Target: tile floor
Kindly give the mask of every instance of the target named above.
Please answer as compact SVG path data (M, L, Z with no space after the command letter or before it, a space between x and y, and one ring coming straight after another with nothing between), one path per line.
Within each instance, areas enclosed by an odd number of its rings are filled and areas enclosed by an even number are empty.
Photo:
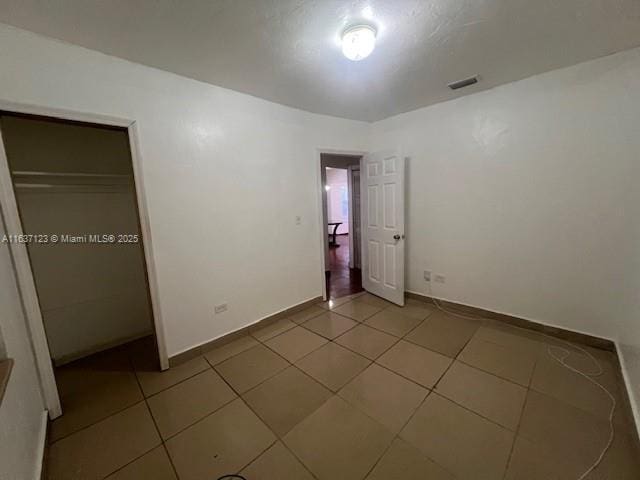
M65 415L51 424L47 474L51 480L97 479L214 480L225 474L240 473L248 480L281 480L498 479L521 480L577 479L597 457L609 436L607 395L582 377L562 367L549 357L545 338L492 321L470 321L442 313L430 305L410 300L403 309L368 294L339 299L331 305L322 303L271 324L162 373L156 371L151 342L146 339L93 356L56 370ZM591 348L605 370L598 380L614 394L619 404L614 416L615 432L614 444L588 479L640 479L640 467L632 423L624 402L615 355ZM588 357L575 351L568 360L579 369L592 370Z

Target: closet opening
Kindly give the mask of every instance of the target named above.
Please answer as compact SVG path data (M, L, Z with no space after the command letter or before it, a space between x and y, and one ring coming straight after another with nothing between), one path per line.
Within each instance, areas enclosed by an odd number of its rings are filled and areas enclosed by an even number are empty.
M161 369L156 332L134 168L128 128L96 124L23 114L0 112L0 148L4 147L10 185L3 184L5 191L12 187L18 222L7 221L7 205L3 206L5 229L2 241L11 244L13 255L19 248L25 248L58 392L65 415L52 424L52 436L58 438L140 400L140 376ZM22 292L25 309L29 310L28 301Z

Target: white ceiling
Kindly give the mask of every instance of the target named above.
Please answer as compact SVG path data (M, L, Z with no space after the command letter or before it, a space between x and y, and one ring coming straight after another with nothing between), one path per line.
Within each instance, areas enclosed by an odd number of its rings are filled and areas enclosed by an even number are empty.
M227 0L0 0L0 21L126 59L313 112L361 120L373 121L465 94L640 45L640 0ZM370 57L358 63L343 58L338 41L344 27L364 21L374 24L378 30L378 46ZM475 74L482 76L479 84L454 93L445 84Z

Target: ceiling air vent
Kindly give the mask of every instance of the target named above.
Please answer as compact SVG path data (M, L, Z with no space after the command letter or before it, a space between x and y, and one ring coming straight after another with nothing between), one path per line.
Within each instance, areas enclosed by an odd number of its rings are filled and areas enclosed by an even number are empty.
M478 77L479 76L475 75L474 76L461 80L450 83L448 86L450 89L455 90L469 86L478 83Z

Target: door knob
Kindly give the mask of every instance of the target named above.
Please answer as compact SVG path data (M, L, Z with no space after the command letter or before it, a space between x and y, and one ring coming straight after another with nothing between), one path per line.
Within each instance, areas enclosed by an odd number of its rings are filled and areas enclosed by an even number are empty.
M400 240L401 238L402 237L398 234L396 234L392 237L396 240Z

